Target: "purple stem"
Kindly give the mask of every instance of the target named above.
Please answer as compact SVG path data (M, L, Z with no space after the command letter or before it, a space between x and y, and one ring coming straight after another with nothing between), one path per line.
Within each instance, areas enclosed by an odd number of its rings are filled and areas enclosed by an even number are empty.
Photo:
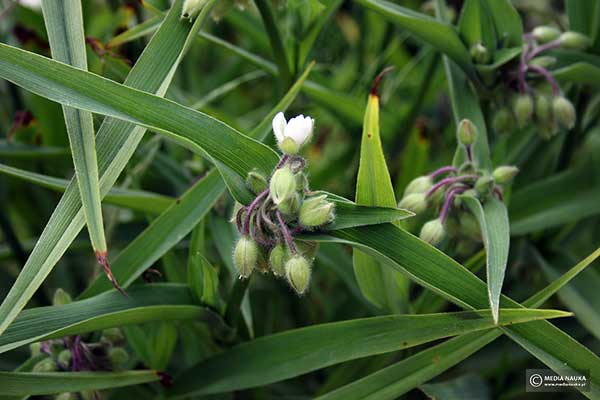
M534 49L527 55L526 60L528 62L534 58L541 53L545 51L560 47L562 43L561 44L560 38L556 40L552 41L538 47Z
M248 207L244 222L243 230L243 234L248 235L250 231L249 226L250 228L250 222L252 214L254 210L263 198L269 193L269 189L267 188L256 197Z
M283 234L284 238L285 241L292 255L298 254L297 253L297 251L295 245L294 245L292 236L283 220L282 216L279 210L276 211L276 216Z
M494 189L494 193L498 198L499 200L503 201L503 193L502 189L497 186Z
M464 176L454 177L449 177L444 179L440 181L436 184L426 193L426 197L430 197L432 195L440 188L446 185L464 181L466 180L475 179L479 177L476 175L462 175Z
M288 160L289 160L289 156L288 154L284 154L277 165L275 169L279 169L279 168L283 167Z
M523 46L523 50L521 54L520 59L518 74L519 90L520 93L525 93L530 90L528 85L526 82L526 75L528 55L530 50L530 45L531 44L527 43Z
M472 151L472 146L470 145L466 145L465 147L467 155L469 162L473 162Z
M455 196L456 195L464 192L467 189L458 187L452 189L447 193L446 198L441 211L439 217L442 223L444 223L453 200Z
M548 70L543 67L536 65L529 65L528 68L533 71L543 76L552 88L552 92L554 96L560 96L560 88L556 80L553 76Z
M438 169L431 173L430 176L433 179L437 178L439 176L449 172L457 173L458 171L459 170L455 167L451 166L446 166Z

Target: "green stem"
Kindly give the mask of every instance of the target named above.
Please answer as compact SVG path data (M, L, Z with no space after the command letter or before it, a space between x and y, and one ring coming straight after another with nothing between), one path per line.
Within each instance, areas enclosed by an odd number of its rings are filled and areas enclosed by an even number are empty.
M285 48L281 39L281 35L275 21L274 14L270 4L267 0L255 0L255 3L259 11L269 38L275 61L277 65L284 88L288 88L291 84L292 78L291 72Z

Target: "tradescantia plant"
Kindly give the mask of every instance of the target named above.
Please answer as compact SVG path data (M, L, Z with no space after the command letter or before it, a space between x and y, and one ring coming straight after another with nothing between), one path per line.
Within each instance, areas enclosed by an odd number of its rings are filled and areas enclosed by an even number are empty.
M298 398L352 399L529 397L524 383L527 369L547 368L560 375L585 376L586 384L568 392L545 393L547 398L600 398L600 379L597 257L600 204L599 163L600 1L465 0L461 1L309 0L302 1L154 0L127 2L88 0L0 2L0 188L0 362L0 398L96 399L101 398Z

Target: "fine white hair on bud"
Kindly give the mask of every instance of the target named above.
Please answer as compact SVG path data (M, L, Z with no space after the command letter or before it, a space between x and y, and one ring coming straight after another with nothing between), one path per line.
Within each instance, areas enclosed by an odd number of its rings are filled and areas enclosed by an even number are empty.
M420 238L425 241L435 246L441 242L444 238L446 233L444 226L441 220L439 219L432 220L424 224L421 230L420 234Z
M296 194L296 180L293 173L288 165L284 166L284 167L277 169L271 178L269 186L270 190L270 195L273 201L277 206Z
M301 294L305 293L309 286L311 274L311 267L308 261L303 256L297 255L290 258L285 264L286 277L289 283L296 292L301 295Z
M433 179L428 175L420 176L412 180L407 186L404 192L404 196L406 196L415 193L420 193L427 192L433 185Z
M415 213L415 214L419 214L425 211L427 207L427 199L425 193L412 193L407 195L399 202L398 207L409 210Z
M241 236L237 243L234 252L234 263L240 278L248 278L256 267L258 262L258 246L249 236Z
M301 147L311 139L314 126L314 119L310 117L301 114L287 121L283 113L279 112L274 118L272 122L273 131L277 141L277 143L282 152L288 154L297 154Z
M181 19L187 19L191 21L193 19L198 15L207 2L207 0L185 0L182 8Z

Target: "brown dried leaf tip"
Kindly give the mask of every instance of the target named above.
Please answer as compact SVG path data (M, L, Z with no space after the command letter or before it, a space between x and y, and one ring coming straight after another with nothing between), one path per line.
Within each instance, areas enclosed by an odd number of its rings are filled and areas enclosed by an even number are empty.
M120 287L116 280L116 279L112 273L108 260L106 252L97 251L95 254L98 263L102 266L107 277L110 281L116 290L117 289L123 296L128 297L127 293Z

